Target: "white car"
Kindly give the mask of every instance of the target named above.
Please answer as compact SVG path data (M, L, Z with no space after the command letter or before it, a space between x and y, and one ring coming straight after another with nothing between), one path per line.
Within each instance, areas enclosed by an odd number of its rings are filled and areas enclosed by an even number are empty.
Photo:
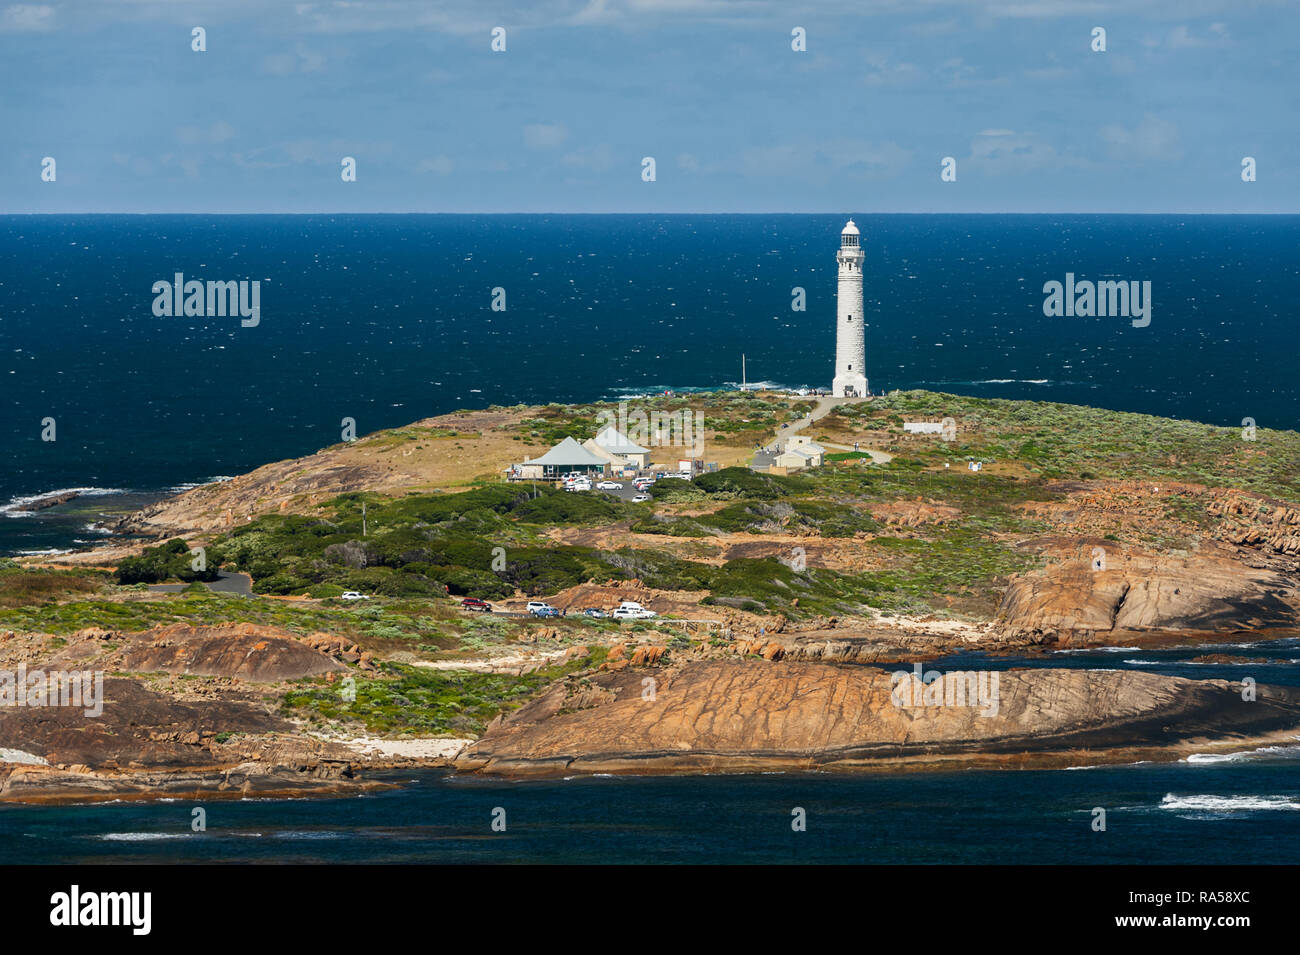
M621 483L609 481L602 481L596 484L597 489L606 490L621 490L625 487Z
M352 601L359 600L367 600L371 597L354 591L349 591L341 594L339 599Z
M613 611L612 616L615 619L631 620L647 619L651 619L659 616L653 611L643 609L635 610L621 607Z
M634 503L642 503L651 501L651 496L645 493L641 493L634 496L631 500Z
M651 619L657 617L657 613L644 607L635 601L625 601L613 612L612 616L617 619Z

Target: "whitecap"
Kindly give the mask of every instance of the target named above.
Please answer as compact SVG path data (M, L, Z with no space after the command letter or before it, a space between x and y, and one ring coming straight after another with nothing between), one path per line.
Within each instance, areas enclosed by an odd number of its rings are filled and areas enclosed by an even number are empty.
M1171 793L1165 795L1158 807L1163 810L1185 812L1202 812L1214 814L1228 814L1244 812L1277 811L1300 811L1300 803L1295 797L1279 795L1247 795L1225 796L1210 794L1197 794L1186 796L1177 796Z

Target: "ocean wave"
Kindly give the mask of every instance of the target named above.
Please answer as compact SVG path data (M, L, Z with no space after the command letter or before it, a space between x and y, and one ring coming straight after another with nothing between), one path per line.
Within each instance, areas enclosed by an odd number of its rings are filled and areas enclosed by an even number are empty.
M272 833L272 838L300 841L329 840L344 838L344 834L336 831L290 830Z
M32 495L15 496L6 504L0 506L0 514L13 518L32 517L40 512L34 511L23 511L17 509L40 500L60 495L73 493L83 497L90 497L125 494L130 492L120 488L74 487L52 490Z
M1300 758L1300 745L1272 745L1251 750L1228 753L1217 753L1191 754L1180 761L1192 764L1207 764L1236 763L1272 757L1291 758Z
M1163 810L1179 812L1199 812L1217 815L1228 815L1245 812L1278 811L1300 811L1300 803L1294 796L1272 795L1267 796L1253 795L1223 796L1211 794L1199 794L1187 796L1176 796L1171 793L1165 795L1158 807Z
M179 494L200 487L210 484L228 482L234 479L233 476L220 475L210 477L202 481L194 482L189 482L175 485L166 489L166 493L173 494Z
M973 385L996 384L1008 384L1012 383L1041 385L1076 384L1072 382L1056 381L1049 379L1028 379L998 378L996 379L962 380L928 381L919 383L926 385Z
M163 841L187 838L197 834L192 832L176 833L141 832L128 832L124 833L107 833L98 837L103 841L126 842L138 842Z
M1055 650L1050 652L1061 654L1077 654L1099 652L1129 652L1142 650L1142 648L1137 646L1124 647L1114 646L1105 646L1103 647L1095 647Z

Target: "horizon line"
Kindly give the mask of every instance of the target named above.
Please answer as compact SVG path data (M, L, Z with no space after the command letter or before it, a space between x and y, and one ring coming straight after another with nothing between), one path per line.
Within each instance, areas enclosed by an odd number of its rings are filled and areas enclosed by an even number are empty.
M1247 211L1225 212L1191 211L1145 211L1141 212L1108 210L1094 211L1013 211L981 210L913 212L891 211L844 212L840 211L766 211L744 212L713 211L631 211L576 212L556 210L540 211L422 211L351 210L234 212L226 211L94 211L20 212L0 211L0 217L109 216L315 216L325 215L456 216L524 215L529 216L689 216L793 216L850 214L867 216L888 215L970 215L1051 216L1071 215L1140 216L1289 216L1300 215L1300 209L1294 211Z

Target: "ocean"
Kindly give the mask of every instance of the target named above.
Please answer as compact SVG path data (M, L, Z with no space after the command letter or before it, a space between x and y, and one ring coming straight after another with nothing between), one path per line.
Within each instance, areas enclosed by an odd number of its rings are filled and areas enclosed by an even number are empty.
M95 864L192 862L363 863L595 863L1156 864L1187 865L1294 864L1300 860L1300 737L1294 744L1195 754L1182 761L1064 769L842 774L812 773L670 777L581 777L542 781L501 781L422 770L367 774L398 788L342 797L281 799L121 801L58 806L0 805L0 864L31 862ZM1183 677L1237 680L1248 675L1263 683L1299 686L1300 637L1262 642L1235 641L1151 650L1119 647L1002 657L961 653L924 665L940 671L1038 666L1138 669ZM1245 654L1265 662L1205 665L1193 658L1214 653ZM206 812L206 831L192 831L193 809ZM793 829L794 810L804 809L805 831ZM505 832L490 828L504 809Z
M359 434L462 408L735 387L745 354L749 381L789 387L829 387L834 343L835 254L840 230L852 214L864 233L868 372L873 391L914 386L971 395L1071 402L1238 426L1246 416L1262 427L1300 428L1300 378L1293 373L1295 303L1300 300L1300 216L861 215L847 211L845 215L651 215L0 216L0 555L85 545L97 536L88 528L103 513L121 513L172 489L307 453L338 441L344 416L356 419ZM155 317L153 285L178 273L202 281L261 281L261 314L256 328L236 318ZM1046 318L1043 285L1048 281L1151 281L1151 324L1140 329L1124 318ZM36 517L14 510L14 502L70 487L90 490L79 507ZM807 311L792 311L793 288L804 288ZM504 289L505 311L493 311L493 289ZM42 441L46 418L54 418L55 441Z
M97 539L88 526L174 489L336 443L345 415L364 433L462 407L591 399L736 386L744 353L751 381L789 387L829 385L834 334L835 252L845 216L0 216L0 431L6 452L0 474L0 554L72 547ZM385 774L399 789L331 799L131 802L55 807L0 805L0 862L468 862L1293 863L1300 860L1300 747L1285 746L1160 764L1050 771L581 779L521 782L460 779L432 771ZM1262 427L1300 428L1293 341L1300 282L1300 216L860 216L865 253L868 367L872 390L920 387L973 395L1071 402L1238 426L1248 416ZM1146 650L1124 647L1008 658L956 655L934 667L1059 666L1135 668L1181 676L1299 685L1300 640ZM154 317L152 284L180 272L188 279L261 282L261 323L242 328L239 318ZM1125 318L1045 318L1043 283L1082 279L1152 282L1151 324L1137 329ZM69 487L86 491L73 505L27 516L13 503ZM1250 665L1196 662L1195 655L1228 651L1267 659ZM208 809L207 832L190 831L193 806ZM807 312L791 311L792 288L807 290ZM807 811L807 831L791 830L794 808ZM43 418L55 419L56 441L41 441ZM489 827L495 808L506 809L506 832ZM1107 831L1093 831L1094 809L1107 809ZM506 311L491 309L495 288L505 289Z
M383 774L400 788L341 798L282 800L177 800L47 807L0 806L0 863L540 863L626 864L657 863L1081 864L1295 864L1300 826L1300 761L1291 755L1263 753L1232 762L1151 764L1070 771L987 771L854 775L777 774L748 776L612 777L513 782L457 778L432 770ZM206 832L191 831L196 807L205 809ZM1105 809L1105 831L1094 831L1095 809ZM794 831L795 809L804 809L806 830ZM503 809L505 832L491 826Z

